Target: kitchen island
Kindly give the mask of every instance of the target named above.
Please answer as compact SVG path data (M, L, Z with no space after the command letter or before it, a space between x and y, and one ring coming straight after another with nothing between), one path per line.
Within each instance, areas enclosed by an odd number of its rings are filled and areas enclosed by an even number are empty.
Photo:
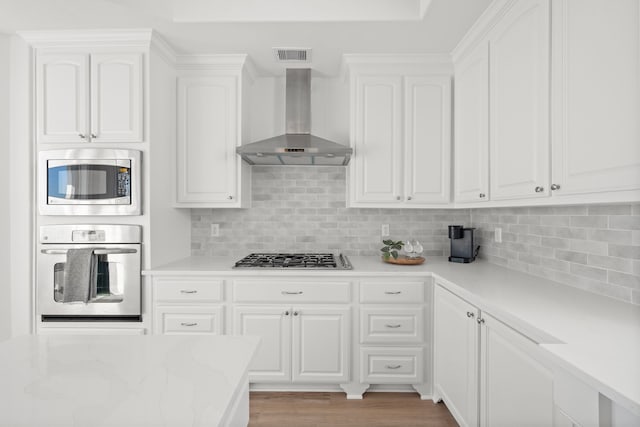
M208 426L247 425L249 416L249 404L247 370L259 342L258 337L216 336L23 336L0 343L0 426Z
M158 279L158 289L164 286L160 279L178 277L185 283L190 279L214 278L227 284L259 279L263 282L272 281L290 283L312 280L319 283L341 281L352 283L352 303L355 311L369 284L380 282L406 281L412 278L423 278L427 286L435 284L457 295L520 333L535 343L541 353L553 363L636 416L640 416L640 368L637 362L640 358L640 307L601 296L555 282L481 261L468 264L447 263L446 258L429 258L424 264L415 266L401 266L384 263L377 257L348 257L353 265L353 270L328 271L324 270L286 271L275 269L232 269L235 259L228 257L189 257L142 273ZM233 295L234 288L230 286L226 295ZM428 338L431 320L426 320ZM425 368L429 373L431 368L427 361Z

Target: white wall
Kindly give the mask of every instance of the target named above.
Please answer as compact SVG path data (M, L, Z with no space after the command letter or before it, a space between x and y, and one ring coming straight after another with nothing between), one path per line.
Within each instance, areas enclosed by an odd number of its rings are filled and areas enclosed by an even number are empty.
M9 74L10 38L5 35L0 35L0 182L6 182L9 177L8 168L10 162L9 157ZM11 336L11 316L10 297L10 285L8 272L10 268L9 255L9 233L10 227L9 206L6 202L0 205L0 270L2 274L0 278L0 320L0 341Z
M32 333L33 315L31 310L33 298L33 284L34 280L33 267L34 236L33 232L34 216L34 150L30 123L32 104L30 49L23 39L12 35L10 43L10 82L9 97L10 101L9 168L11 183L8 193L10 222L9 241L11 270L9 275L11 290L10 300L11 314L11 331L13 336Z

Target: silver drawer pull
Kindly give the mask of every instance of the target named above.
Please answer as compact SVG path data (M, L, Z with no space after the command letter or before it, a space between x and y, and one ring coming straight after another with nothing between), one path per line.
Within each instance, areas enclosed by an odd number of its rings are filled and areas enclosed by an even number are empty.
M182 321L181 326L187 327L191 327L196 326L199 324L196 322L183 322Z
M303 291L297 291L293 292L289 291L282 291L281 294L284 295L298 295L303 294Z
M195 294L199 291L195 290L186 290L182 289L184 290L180 290L180 293L185 294Z
M105 255L128 254L132 254L138 251L135 249L113 249L99 248L95 248L92 252L96 255ZM66 249L44 249L40 253L47 254L67 254L68 250Z
M384 325L388 328L400 328L401 326L401 324L386 324Z
M401 291L385 291L385 294L390 295L396 295L401 294Z
M402 367L403 366L399 364L397 365L386 365L384 366L388 369L394 369L392 370L398 369Z

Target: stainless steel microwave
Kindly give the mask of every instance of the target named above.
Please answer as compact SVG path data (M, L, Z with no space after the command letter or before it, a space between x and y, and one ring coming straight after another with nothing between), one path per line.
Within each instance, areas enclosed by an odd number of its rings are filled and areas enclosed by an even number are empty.
M141 152L136 150L106 149L68 149L66 150L48 150L39 152L38 181L38 200L40 215L141 215L140 190L140 168Z

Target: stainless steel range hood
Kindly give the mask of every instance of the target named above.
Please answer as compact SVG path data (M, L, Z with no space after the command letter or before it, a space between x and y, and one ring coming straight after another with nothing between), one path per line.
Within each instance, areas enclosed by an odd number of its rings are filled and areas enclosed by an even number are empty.
M248 163L252 165L347 165L353 152L351 148L310 134L311 123L310 96L311 69L286 69L286 134L237 147L236 152Z

